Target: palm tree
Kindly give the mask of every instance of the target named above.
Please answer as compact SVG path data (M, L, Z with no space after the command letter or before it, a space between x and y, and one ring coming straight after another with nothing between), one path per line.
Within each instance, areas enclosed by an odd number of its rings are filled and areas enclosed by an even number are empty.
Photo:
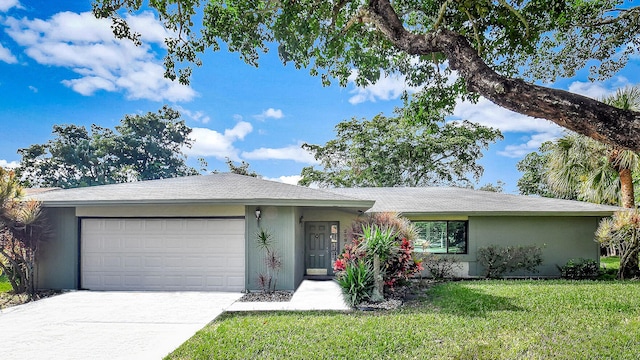
M638 170L640 161L637 153L617 147L610 147L608 157L609 162L612 168L618 172L620 183L621 205L626 208L635 208L635 203L634 188L632 172ZM636 87L627 87L617 91L615 95L601 99L606 103L624 110L640 111L640 88Z
M0 271L7 275L7 279L11 284L14 293L27 293L31 299L35 292L35 263L40 241L44 239L47 233L46 221L42 215L40 203L32 200L26 201L21 200L22 190L18 179L13 171L7 171L0 167Z
M553 192L565 198L574 198L591 202L616 205L632 209L636 207L633 177L634 172L640 172L640 159L637 153L618 147L607 145L578 134L569 134L546 146L548 157L546 180ZM640 111L640 87L628 87L620 90L611 96L601 100L606 103L627 110ZM638 255L640 251L640 247L636 246L632 251L631 256L624 256L630 260L620 266L624 268L624 277L634 277L638 272Z
M569 134L548 145L545 150L549 152L546 175L546 180L551 189L561 197L578 199L591 202L618 205L627 208L635 208L635 197L633 179L633 171L640 171L640 159L637 153L601 143L590 138L576 134ZM606 103L623 109L640 111L640 88L634 87L628 87L617 91L613 96L602 99Z

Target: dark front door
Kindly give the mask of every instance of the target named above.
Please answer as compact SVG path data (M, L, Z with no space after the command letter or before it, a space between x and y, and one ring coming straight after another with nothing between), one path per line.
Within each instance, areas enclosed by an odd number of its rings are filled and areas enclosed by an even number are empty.
M307 275L328 275L333 274L331 261L332 257L332 251L335 252L338 247L338 222L305 222L305 263Z

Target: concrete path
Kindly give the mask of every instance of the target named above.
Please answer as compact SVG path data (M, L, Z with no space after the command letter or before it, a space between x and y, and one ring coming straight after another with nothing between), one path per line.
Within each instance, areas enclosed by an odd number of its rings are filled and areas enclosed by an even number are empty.
M11 342L0 355L2 360L21 359L63 359L67 360L78 359L160 359L168 354L225 311L321 310L349 311L349 307L344 303L340 288L335 281L316 281L304 280L289 302L237 302L242 293L200 292L107 292L75 291L0 311L0 329L5 333L4 340Z
M236 302L225 310L230 312L241 311L266 311L281 310L285 311L300 310L323 310L348 311L352 309L344 302L341 289L335 281L320 281L304 280L295 292L289 302Z
M8 341L0 356L3 360L18 359L161 359L176 348L219 315L235 301L241 297L242 293L198 292L100 292L76 291L3 310L0 314L0 328L3 332L4 341Z

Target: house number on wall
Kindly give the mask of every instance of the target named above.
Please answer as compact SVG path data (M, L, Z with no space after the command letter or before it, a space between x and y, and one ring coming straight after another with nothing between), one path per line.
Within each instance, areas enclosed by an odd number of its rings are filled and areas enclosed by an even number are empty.
M331 225L331 232L330 236L331 244L331 261L332 263L336 261L337 260L337 256L338 230L338 226L336 225Z

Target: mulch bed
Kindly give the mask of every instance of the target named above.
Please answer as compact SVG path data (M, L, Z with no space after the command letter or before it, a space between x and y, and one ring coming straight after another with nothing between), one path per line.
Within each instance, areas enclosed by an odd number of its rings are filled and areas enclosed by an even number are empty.
M4 293L0 293L0 309L4 309L10 307L27 303L31 301L35 301L49 297L57 295L61 293L61 291L55 291L50 290L46 291L40 291L36 293L32 299L29 299L28 295L24 294L13 294L8 292Z
M257 292L250 292L244 295L237 301L242 302L289 302L294 292L286 291L275 291L271 293Z

